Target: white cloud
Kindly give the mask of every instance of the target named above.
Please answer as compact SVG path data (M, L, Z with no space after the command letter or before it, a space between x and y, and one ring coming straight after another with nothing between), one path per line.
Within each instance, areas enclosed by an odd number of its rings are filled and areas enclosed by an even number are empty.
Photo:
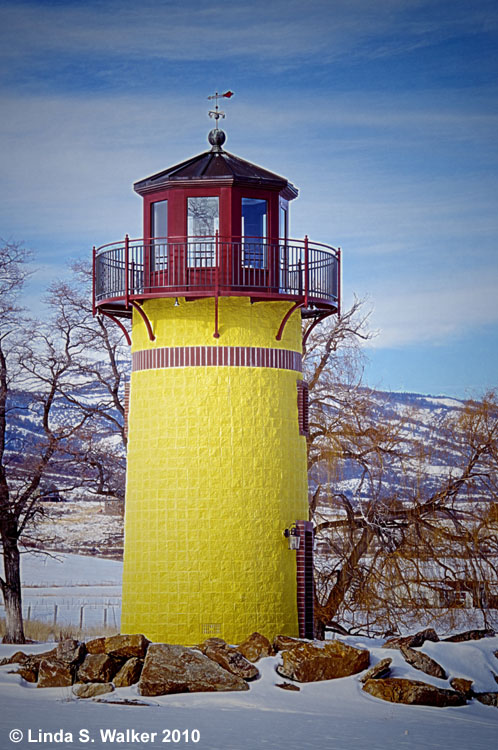
M473 329L498 324L498 269L453 274L449 279L442 276L428 279L426 287L415 284L407 277L402 276L385 284L375 284L370 291L375 302L371 321L373 328L378 330L379 334L370 344L375 348L401 347L420 343L445 344L466 334Z
M0 46L0 54L12 59L25 57L33 52L46 53L116 55L157 57L172 60L209 60L232 57L251 57L256 65L260 57L298 66L303 58L311 56L330 61L347 54L352 58L394 55L429 45L462 32L482 28L484 16L481 8L451 6L451 13L440 16L430 3L419 0L387 0L374 4L369 0L312 0L282 0L269 3L264 0L242 3L223 0L214 4L200 1L159 3L144 0L139 4L122 0L118 2L54 5L5 2L3 6L4 37ZM485 17L488 28L496 23L496 14L490 9ZM425 10L426 21L417 20L417 13Z

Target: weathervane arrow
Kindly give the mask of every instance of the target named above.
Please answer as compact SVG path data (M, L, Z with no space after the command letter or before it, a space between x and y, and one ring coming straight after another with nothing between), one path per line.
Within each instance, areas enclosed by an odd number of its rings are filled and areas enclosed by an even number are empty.
M220 118L225 119L225 113L219 110L218 101L219 98L231 98L235 93L229 90L226 92L221 94L216 91L214 95L208 96L208 100L215 100L215 109L210 111L208 115L216 120L216 128L218 125L218 121Z

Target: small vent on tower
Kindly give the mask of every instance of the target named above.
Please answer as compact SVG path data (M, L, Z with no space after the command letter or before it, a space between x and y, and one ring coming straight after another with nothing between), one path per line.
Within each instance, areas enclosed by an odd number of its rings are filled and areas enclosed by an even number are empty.
M211 636L215 636L221 634L221 623L203 623L201 627L203 635Z
M128 436L128 430L129 410L130 388L130 381L126 381L124 384L124 432L126 439Z
M299 434L305 436L309 436L309 393L308 384L302 380L297 380L297 402L298 408L299 430Z

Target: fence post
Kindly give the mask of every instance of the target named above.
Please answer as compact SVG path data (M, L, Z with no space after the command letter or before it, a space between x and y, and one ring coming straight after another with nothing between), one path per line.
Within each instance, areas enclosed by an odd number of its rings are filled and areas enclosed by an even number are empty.
M81 632L83 628L83 627L84 605L82 605L80 609L80 615L79 628Z
M57 623L58 605L56 604L54 604L54 612L53 623L53 627L55 628Z

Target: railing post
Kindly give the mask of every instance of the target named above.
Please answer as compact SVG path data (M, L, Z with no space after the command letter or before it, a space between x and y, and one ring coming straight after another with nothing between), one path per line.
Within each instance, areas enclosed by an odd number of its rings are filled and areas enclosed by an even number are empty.
M305 284L304 305L306 309L308 306L309 282L309 257L308 238L307 234L304 239L304 249L305 271L305 277L304 282Z
M127 233L125 236L125 300L126 308L129 309L129 259L128 255L129 251L129 236Z
M93 245L92 254L92 314L94 318L96 314L96 249Z
M342 271L341 266L341 248L339 247L337 251L337 275L338 273L337 282L337 312L339 319L341 315L341 275Z
M219 230L216 230L215 233L215 331L213 335L214 338L219 338L218 320L219 314L219 264L220 260L219 255Z

